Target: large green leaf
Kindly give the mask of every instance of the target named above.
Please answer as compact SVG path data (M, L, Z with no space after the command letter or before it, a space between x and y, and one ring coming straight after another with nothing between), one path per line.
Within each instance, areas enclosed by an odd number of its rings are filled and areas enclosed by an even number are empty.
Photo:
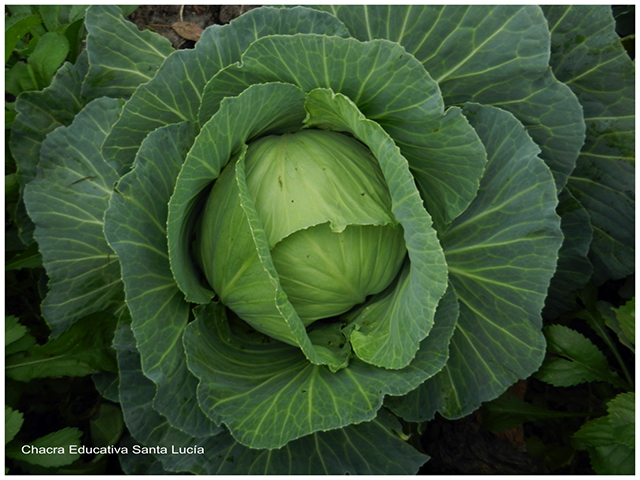
M176 447L195 444L196 438L172 426L167 419L153 408L153 400L156 394L156 385L142 372L140 356L136 348L136 341L129 324L130 319L124 314L120 320L116 332L113 345L117 352L120 381L120 403L122 407L124 420L130 433L137 441L137 445L147 445L167 448L169 452L172 445ZM157 455L162 462L167 461L166 470L183 472L189 469L174 469L170 467L177 460L169 455Z
M149 132L161 126L182 121L198 122L198 111L204 87L211 77L222 68L240 60L241 54L253 41L263 36L277 34L315 33L337 35L346 35L343 26L332 16L304 8L295 8L284 12L274 8L266 8L248 12L229 25L207 28L193 50L183 50L172 54L162 66L153 80L138 89L132 97L114 131L105 142L105 156L126 169L130 166L140 145ZM126 50L120 54L128 55Z
M34 178L36 166L39 160L39 154L42 142L48 133L63 125L69 125L75 116L86 105L86 100L81 94L82 83L88 69L88 58L86 54L81 54L75 65L66 62L58 71L49 87L39 91L25 92L19 96L16 102L16 110L19 114L13 124L10 142L12 154L16 160L19 168L18 172L20 184L24 185Z
M439 299L446 288L446 272L444 258L428 215L416 190L406 161L386 133L376 124L365 119L354 105L341 95L335 99L330 90L316 90L310 94L306 106L309 113L308 125L326 128L329 124L337 130L349 131L370 147L380 164L392 198L392 210L396 219L403 225L407 247L412 264L407 282L398 286L399 296L389 317L373 317L369 308L366 318L357 319L358 330L352 333L351 340L357 355L367 362L388 368L402 368L412 360L421 339L426 336L433 322L433 315ZM333 368L341 368L343 361L332 356L326 357L316 348L312 349L301 322L278 286L278 275L271 263L268 243L246 188L242 158L232 167L237 170L236 181L225 182L225 192L221 194L229 208L219 209L216 222L225 234L216 234L209 240L212 260L234 258L220 273L219 284L213 285L222 301L255 327L273 337L301 347L312 362L329 362ZM282 123L281 119L289 107L281 100L270 98L270 92L282 91L283 96L292 99L297 87L276 84L252 86L238 97L231 110L225 108L229 103L225 103L203 130L193 147L182 171L170 209L169 226L177 225L175 238L181 242L172 252L184 252L172 262L183 271L189 267L188 256L191 234L184 224L193 223L186 213L192 208L193 198L212 178L232 152L267 119L271 118L271 123ZM244 105L255 104L258 93L262 93L259 110L248 120L243 118ZM234 282L234 288L227 292L223 287L241 270L248 282ZM234 142L214 141L214 135ZM278 115L272 118L272 107L279 109ZM198 281L196 274L184 277ZM184 275L176 273L178 281ZM263 300L258 308L257 298ZM222 175L234 175L227 171Z
M182 332L189 319L189 307L173 279L168 259L166 233L167 205L184 158L194 138L195 130L191 124L183 123L168 126L152 132L143 143L136 158L134 169L119 181L105 217L105 232L110 244L122 259L122 271L127 303L133 318L133 324L145 374L157 384L159 390L154 404L175 426L196 435L204 435L217 429L204 417L192 395L196 387L196 379L188 372L181 342Z
M87 10L85 24L88 32L87 45L90 67L82 89L83 95L92 98L104 96L127 98L133 94L139 85L152 79L156 72L169 55L174 52L171 43L164 37L147 30L141 31L133 24L124 20L119 7L114 5L93 5Z
M635 136L635 69L632 61L625 51L615 30L615 23L610 7L603 5L558 5L543 7L552 35L550 63L558 79L567 84L576 94L584 109L587 126L587 138L580 156L633 162L635 158L634 140Z
M115 313L124 307L119 262L104 238L103 219L117 176L116 172L103 161L99 146L119 114L122 104L121 100L102 98L92 102L78 115L70 126L60 128L50 134L43 143L37 178L26 185L24 197L28 212L36 226L35 234L49 279L49 291L43 303L43 315L51 328L53 337L57 336L77 320L91 313L106 310Z
M41 91L25 92L19 96L16 102L16 110L18 114L13 123L9 144L12 156L16 161L18 180L23 194L25 185L36 177L42 143L48 134L60 126L68 126L87 102L81 95L81 86L88 67L87 55L82 53L75 65L66 63L59 69L50 86ZM33 224L24 210L24 205L21 201L18 207L18 217L22 240L29 245L33 240Z
M539 7L528 5L500 5L496 6L474 5L417 5L405 6L364 5L360 6L326 6L318 7L332 12L343 21L354 37L364 41L382 37L398 42L420 61L439 85L446 104L455 105L469 101L498 106L511 112L528 128L531 136L542 149L541 156L553 171L557 186L562 189L575 165L575 160L584 138L584 124L580 106L570 90L555 79L548 68L550 37L544 17Z
M410 365L400 371L379 368L353 358L348 367L333 373L326 366L311 364L298 348L279 342L265 342L264 336L255 332L242 322L233 321L228 325L221 307L212 304L200 308L197 320L188 325L185 335L185 345L189 359L189 367L201 381L198 387L199 402L206 413L218 422L224 422L238 441L253 448L279 448L292 440L319 430L329 430L373 419L381 406L383 395L403 395L440 370L447 359L448 342L458 314L458 306L453 292L449 291L441 300L433 328Z
M202 106L214 112L222 97L237 95L249 85L274 81L291 83L308 92L316 88L329 88L348 97L366 117L381 125L393 139L409 162L437 229L442 230L465 209L476 193L485 162L485 152L476 134L457 108L446 111L437 85L429 76L419 62L398 45L387 41L359 42L355 40L313 35L275 36L259 39L250 46L242 56L242 63L231 65L219 72L206 86Z
M456 418L469 413L482 402L496 397L518 379L527 377L538 368L543 359L545 343L541 330L541 312L551 276L555 270L558 252L562 239L559 219L555 212L557 195L548 167L537 157L538 149L525 132L524 128L512 115L495 108L469 104L464 110L486 146L489 160L477 197L466 212L454 221L449 231L441 238L450 272L450 279L460 303L460 317L451 343L450 358L443 371L401 400L405 405L393 405L394 410L409 420L422 420L430 418L436 410L449 418Z
M259 450L248 448L238 442L225 431L207 438L192 438L171 427L161 415L153 409L154 385L142 372L133 334L126 324L122 323L117 332L115 346L117 350L123 388L122 403L126 424L140 445L167 448L167 453L157 455L164 469L174 472L187 472L212 475L265 474L331 474L335 475L352 474L414 474L427 457L419 453L400 438L401 428L397 421L383 409L373 421L327 432L318 432L290 443L278 450ZM188 455L172 454L172 447L177 450L196 445L203 447L205 454ZM129 461L132 455L129 449L129 455L120 459L126 472L135 473Z
M615 23L608 5L573 5L569 6L550 6L543 8L552 34L551 64L557 77L571 88L582 104L587 130L586 142L580 153L576 170L572 173L569 183L571 192L589 212L594 231L590 257L594 267L594 277L598 283L627 276L634 271L635 215L635 67L625 51L615 31Z
M280 449L274 450L259 450L247 448L228 437L216 437L217 442L213 451L216 461L208 470L209 474L235 475L239 474L262 475L413 475L428 458L417 451L400 438L402 432L401 425L389 412L382 408L374 420L336 430L315 433L289 443Z
M618 279L635 272L635 166L628 162L582 156L577 167L570 177L568 187L572 194L588 212L593 230L593 240L589 254L589 258L594 268L594 281L599 284L609 279Z
M304 115L303 103L304 95L296 86L281 84L254 85L237 97L225 100L221 108L204 127L196 139L181 171L169 207L168 229L170 258L175 279L190 301L209 303L213 292L201 285L198 271L193 263L190 251L198 200L206 186L216 179L223 166L250 139L261 134L280 133L301 128ZM250 315L257 315L258 326L263 323L264 317L269 317L268 323L275 327L273 334L302 348L311 360L317 363L329 363L338 369L345 361L323 348L319 350L312 345L303 324L280 287L270 254L267 240L246 187L243 161L238 161L227 173L236 179L228 183L230 208L219 210L223 222L229 220L232 229L212 244L213 258L221 255L239 264L237 268L248 269L252 273L247 277L256 279L250 284L241 283L225 300L232 308L250 308L240 314L250 322ZM264 308L258 311L246 302L247 295L253 299L259 299ZM262 106L251 117L245 114L256 105ZM231 266L224 271L234 276L237 267Z

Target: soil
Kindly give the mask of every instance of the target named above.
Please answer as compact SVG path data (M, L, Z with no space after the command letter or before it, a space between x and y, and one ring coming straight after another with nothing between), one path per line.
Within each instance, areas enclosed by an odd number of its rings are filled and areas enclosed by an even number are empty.
M169 39L176 49L193 48L195 41L180 35L171 27L178 22L186 22L202 30L209 26L226 24L235 18L256 7L245 5L142 5L127 18L141 30L151 30Z

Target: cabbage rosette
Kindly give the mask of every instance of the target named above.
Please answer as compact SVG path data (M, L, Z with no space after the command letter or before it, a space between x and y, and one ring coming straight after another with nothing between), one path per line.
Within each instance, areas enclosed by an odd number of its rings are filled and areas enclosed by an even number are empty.
M585 138L584 116L577 98L549 69L551 33L541 9L531 6L461 7L332 7L330 13L304 7L254 9L227 25L207 28L193 50L172 52L165 40L123 21L116 6L90 6L87 15L87 55L65 67L45 94L66 91L78 101L75 110L50 123L46 139L29 131L29 96L22 100L19 134L34 139L21 167L25 201L50 279L50 292L42 308L55 336L91 312L106 310L121 316L115 339L120 371L118 379L97 378L101 388L113 380L129 431L137 443L146 445L203 446L204 456L157 454L147 466L122 458L127 472L260 473L415 473L427 457L406 443L400 420L425 421L438 412L451 419L465 415L538 369L545 352L541 313L562 250L558 194L566 186Z

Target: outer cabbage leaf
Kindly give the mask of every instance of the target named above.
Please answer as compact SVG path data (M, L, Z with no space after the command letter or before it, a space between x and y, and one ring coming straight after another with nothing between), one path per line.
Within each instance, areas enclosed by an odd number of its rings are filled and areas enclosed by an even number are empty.
M187 327L184 338L190 368L201 381L198 387L198 399L205 412L217 421L225 423L239 442L254 448L278 448L290 441L318 430L330 430L373 419L381 405L383 395L403 395L440 370L446 361L449 340L458 314L458 306L453 292L449 291L442 299L436 314L435 324L429 335L420 345L420 349L411 364L401 370L390 370L376 367L353 358L348 367L333 373L325 366L311 364L298 348L279 342L265 342L265 338L239 321L227 323L222 308L213 304L199 307L198 318Z
M106 139L104 147L106 157L126 170L131 164L142 141L152 130L168 124L185 121L198 123L198 109L202 99L202 91L207 81L220 69L240 60L242 52L253 42L260 37L277 34L313 33L346 36L345 28L333 16L303 8L295 8L285 11L273 8L264 8L257 11L249 11L228 25L211 27L205 30L193 50L183 50L172 54L163 64L154 79L137 90L125 108L122 118L114 127L114 132ZM128 54L126 49L122 54Z
M559 204L557 212L561 218L561 228L565 238L559 253L558 266L551 282L543 313L544 318L554 318L563 313L572 309L576 302L576 292L588 282L593 271L591 263L587 257L593 236L593 230L590 225L588 213L566 188L559 194Z
M87 10L85 22L88 32L87 45L90 67L83 84L82 95L91 98L106 96L124 98L130 97L140 85L151 80L161 65L174 50L170 42L164 37L147 30L141 31L133 24L123 18L119 7L114 5L94 5Z
M345 24L353 36L363 41L379 38L383 38L398 42L420 61L439 85L447 105L471 102L498 106L511 112L527 127L530 135L542 149L541 156L553 171L558 188L562 189L575 165L575 160L584 138L584 124L580 106L567 87L556 80L548 68L550 36L544 17L539 7L528 5L500 5L496 6L474 5L418 5L404 6L365 5L361 6L326 6L318 7L332 12Z
M405 397L389 403L395 412L409 420L418 421L430 419L436 410L448 418L457 418L472 412L481 402L495 398L518 379L527 377L539 367L545 353L545 342L542 334L540 312L544 304L549 281L555 270L558 252L562 239L559 219L556 213L557 195L548 167L537 157L538 149L528 136L520 123L510 114L495 108L471 104L465 106L465 113L485 144L489 158L487 169L477 197L466 212L454 221L450 229L441 239L449 267L450 277L460 304L460 316L451 343L450 358L441 372Z
M167 254L166 226L167 204L174 187L176 177L196 133L192 125L184 123L161 128L151 133L142 144L131 172L119 181L105 216L105 234L111 246L122 259L122 273L125 287L127 304L133 318L132 326L140 353L144 372L157 385L158 393L153 404L174 426L194 435L212 434L218 429L205 418L192 394L196 387L196 379L188 372L181 342L182 333L189 319L189 307L173 279Z
M18 180L20 184L21 194L23 194L25 185L36 177L42 143L48 134L60 126L67 126L71 123L75 116L86 104L86 99L82 98L81 91L82 81L88 68L87 55L83 53L79 57L75 65L66 62L58 71L49 86L42 91L25 92L18 97L15 108L18 114L13 124L9 144L12 155L16 162ZM33 240L34 225L27 215L23 202L19 202L16 218L19 224L21 238L26 244L30 244Z
M119 261L104 238L103 219L118 174L102 158L99 147L110 128L117 118L122 107L121 100L102 98L91 103L78 115L70 126L60 128L50 134L43 143L38 175L25 189L25 204L36 226L35 233L49 278L49 291L43 303L43 313L55 338L83 316L103 310L118 313L124 306Z
M594 279L598 283L627 276L635 270L634 242L635 238L635 68L617 36L610 6L573 5L569 6L550 6L543 8L552 33L552 46L551 64L557 77L567 84L578 97L583 108L587 130L586 142L580 153L576 170L570 175L569 190L589 213L594 232L590 255L594 268Z
M373 421L328 432L319 432L289 443L279 450L258 450L246 447L238 442L225 431L205 438L190 437L182 432L169 426L164 418L153 409L154 385L142 372L133 333L123 318L117 331L114 346L117 350L122 385L121 400L125 420L129 429L140 445L167 447L167 454L156 455L164 470L174 472L216 475L221 474L334 474L386 474L393 473L414 474L427 457L417 452L397 436L401 431L400 425L388 412L381 410ZM174 455L171 448L203 446L205 455ZM128 462L133 455L120 459L127 473L137 473Z
M117 6L91 6L87 11L86 25L90 34L87 39L87 51L80 55L75 65L65 63L56 74L51 85L42 91L26 92L18 97L15 110L19 113L12 128L10 144L13 155L17 162L19 180L22 193L26 184L35 178L41 145L47 135L61 125L68 126L79 111L90 101L103 95L116 96L122 92L121 85L125 83L131 93L137 86L151 79L159 67L159 59L163 59L173 50L163 37L147 32L141 32L132 24L121 19ZM25 215L20 204L18 213L23 241L30 243L33 226ZM135 63L139 66L144 63L144 73L129 69L132 51L135 51ZM126 38L128 43L124 48L113 42L114 37L119 40ZM148 44L147 50L132 49L130 44ZM100 84L99 88L88 88L87 81ZM91 70L87 77L89 57L91 61ZM97 71L103 78L95 79ZM118 50L127 55L117 55Z

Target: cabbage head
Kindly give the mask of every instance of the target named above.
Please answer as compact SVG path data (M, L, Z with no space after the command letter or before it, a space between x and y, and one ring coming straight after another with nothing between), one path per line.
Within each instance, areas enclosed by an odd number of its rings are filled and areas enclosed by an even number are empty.
M633 67L615 35L610 10L604 7L454 6L257 7L227 25L207 28L193 50L174 51L164 38L124 21L117 6L91 6L86 13L87 47L75 65L64 64L49 89L20 96L11 141L24 201L22 232L25 243L37 242L50 283L42 311L55 338L86 315L118 317L114 346L118 353L119 375L96 375L95 382L105 396L120 404L131 437L122 444L157 447L150 456L122 455L121 464L128 473L190 472L212 474L411 474L428 459L417 449L411 422L426 422L436 414L459 419L537 370L545 354L541 312L551 315L571 308L565 298L592 278L597 284L633 271Z

